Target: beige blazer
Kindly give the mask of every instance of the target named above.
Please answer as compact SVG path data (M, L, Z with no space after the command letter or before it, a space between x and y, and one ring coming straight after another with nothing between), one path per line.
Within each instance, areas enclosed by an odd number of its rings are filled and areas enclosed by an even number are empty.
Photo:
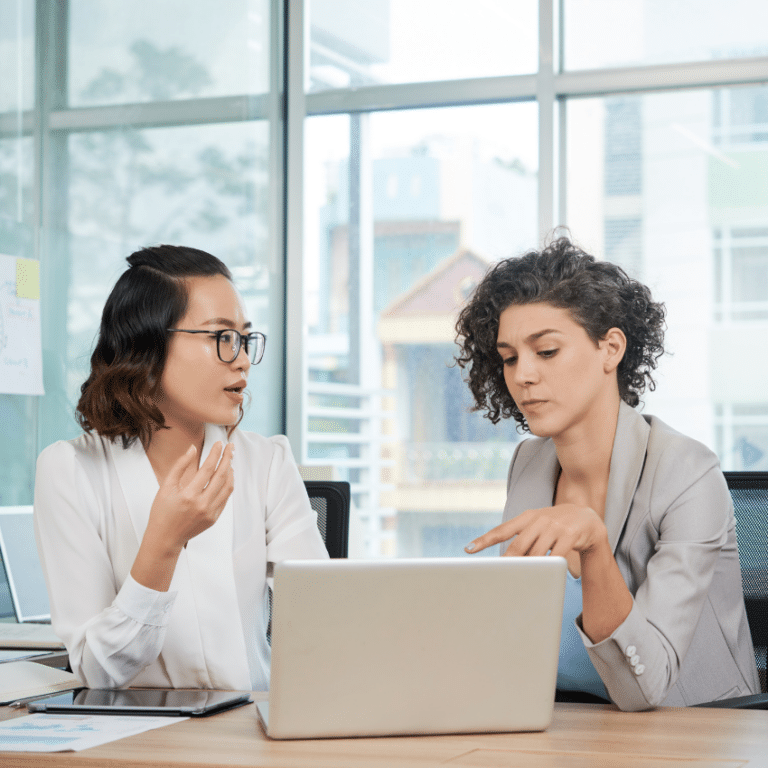
M641 415L622 401L613 448L604 520L619 569L634 599L630 614L608 639L593 645L578 627L590 657L612 700L623 710L640 710L658 706L682 706L759 692L759 682L744 605L732 503L717 457L706 446L673 430L655 417ZM512 460L508 480L508 496L503 517L505 521L528 509L552 506L559 466L554 445L550 439L534 438L521 442Z

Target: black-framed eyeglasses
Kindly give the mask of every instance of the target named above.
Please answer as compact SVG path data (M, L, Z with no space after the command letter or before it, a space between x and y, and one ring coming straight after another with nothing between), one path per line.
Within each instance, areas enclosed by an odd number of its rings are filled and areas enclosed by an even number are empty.
M225 329L216 331L202 330L192 330L173 328L168 328L168 332L180 332L192 334L206 334L211 337L215 337L217 341L217 353L220 360L225 363L232 363L237 357L242 346L253 365L258 364L262 359L265 350L266 336L260 332L254 332L243 334L234 329Z

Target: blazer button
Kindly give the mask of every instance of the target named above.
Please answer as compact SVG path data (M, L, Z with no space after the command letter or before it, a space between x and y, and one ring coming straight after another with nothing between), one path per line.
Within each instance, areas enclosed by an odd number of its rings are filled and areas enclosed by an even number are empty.
M640 659L639 655L635 654L629 659L629 663L630 663L632 667L636 667L639 663Z
M627 647L625 652L628 658L629 657L630 658L636 654L636 647L633 645L631 645Z
M637 676L638 676L642 675L645 669L644 665L640 664L638 664L638 665L634 667L634 671Z

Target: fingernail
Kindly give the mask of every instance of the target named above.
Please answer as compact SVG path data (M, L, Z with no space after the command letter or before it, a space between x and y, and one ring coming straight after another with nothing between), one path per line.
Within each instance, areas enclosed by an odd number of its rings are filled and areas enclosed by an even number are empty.
M466 552L473 552L476 547L476 546L475 542L472 542L466 546L464 548Z

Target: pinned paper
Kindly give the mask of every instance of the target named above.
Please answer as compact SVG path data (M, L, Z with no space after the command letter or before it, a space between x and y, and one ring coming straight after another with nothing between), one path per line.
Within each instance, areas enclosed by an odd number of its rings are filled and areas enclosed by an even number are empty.
M39 300L40 296L40 264L38 260L22 258L16 258L16 294L17 298Z
M0 393L32 395L44 395L43 387L39 275L39 261L5 255L0 255Z

